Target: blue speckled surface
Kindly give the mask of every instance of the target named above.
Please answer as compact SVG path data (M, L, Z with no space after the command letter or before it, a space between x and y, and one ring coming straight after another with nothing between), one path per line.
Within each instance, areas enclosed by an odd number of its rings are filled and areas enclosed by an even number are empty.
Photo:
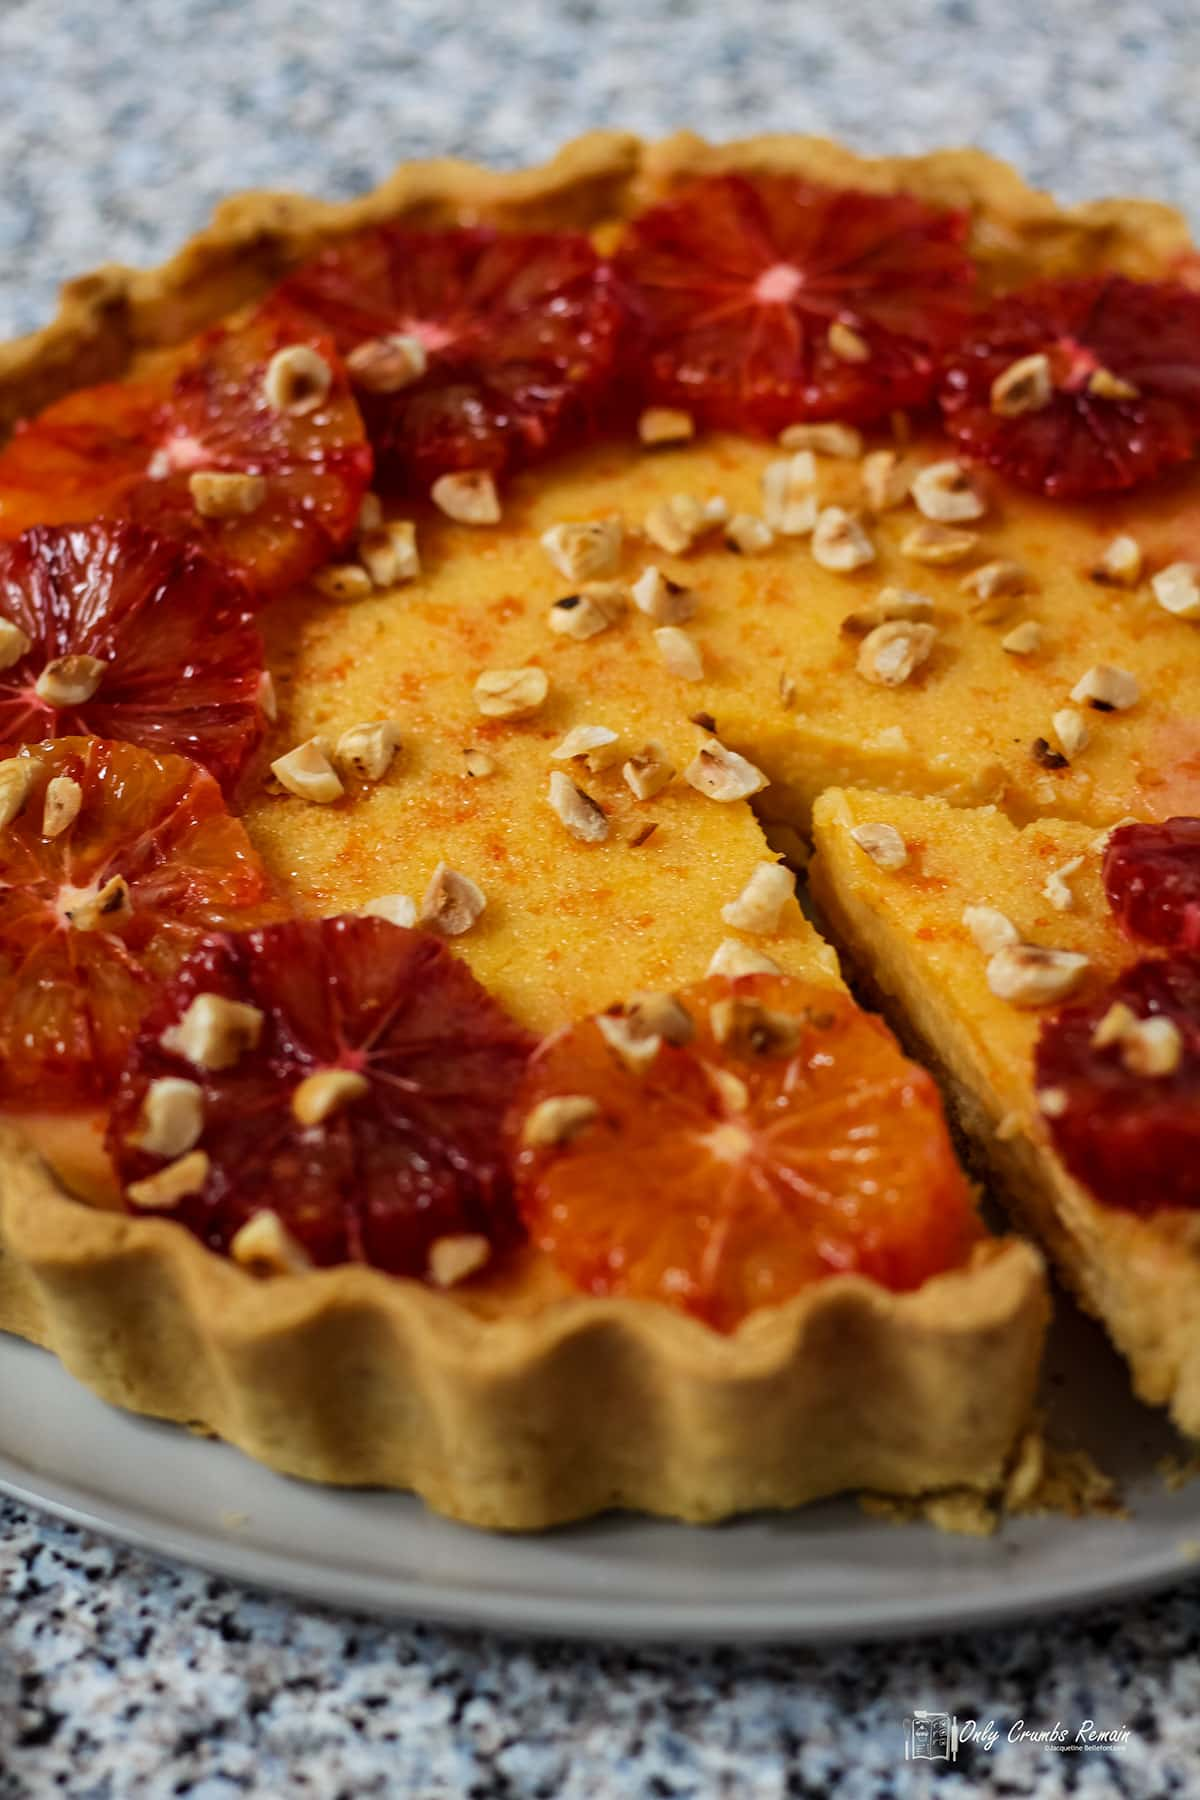
M957 0L841 0L827 7L758 0L703 9L656 0L469 8L446 3L288 0L5 0L0 18L0 332L29 328L48 315L58 280L106 258L155 261L198 225L218 196L252 184L345 194L372 182L401 157L447 150L509 164L541 157L579 128L620 122L654 135L685 121L718 136L772 128L825 130L881 151L977 140L1069 196L1143 190L1200 212L1196 126L1200 12L1183 1L1043 0L1033 9ZM930 1792L932 1770L902 1763L903 1719L915 1705L997 1720L1002 1741L994 1751L969 1750L936 1784L939 1795L1189 1795L1200 1786L1200 1602L1195 1589L1047 1629L863 1650L687 1652L530 1646L441 1631L370 1624L252 1595L192 1572L167 1569L4 1503L0 1508L0 1800L66 1793L84 1800L340 1796L633 1796L856 1800ZM1090 1719L1131 1729L1122 1751L1069 1756L1003 1741L1014 1719L1039 1727Z

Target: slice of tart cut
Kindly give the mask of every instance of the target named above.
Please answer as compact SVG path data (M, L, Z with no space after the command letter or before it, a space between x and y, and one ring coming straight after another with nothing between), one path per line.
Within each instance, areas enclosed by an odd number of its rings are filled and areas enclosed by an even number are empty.
M812 886L820 911L875 994L942 1078L962 1128L1017 1219L1047 1247L1065 1280L1126 1356L1139 1397L1167 1408L1182 1431L1200 1435L1200 1216L1186 1134L1196 1123L1195 968L1125 934L1108 901L1104 867L1108 836L1072 821L1042 820L1019 829L996 809L958 810L943 803L876 792L832 790L816 803ZM1123 1182L1080 1180L1100 1157L1120 1166ZM1175 1153L1171 1182L1155 1161ZM1154 1120L1170 1122L1160 1143Z

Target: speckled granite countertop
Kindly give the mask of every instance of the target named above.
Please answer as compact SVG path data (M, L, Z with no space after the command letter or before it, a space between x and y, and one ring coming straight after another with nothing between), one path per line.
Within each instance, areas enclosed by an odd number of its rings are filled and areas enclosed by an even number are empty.
M225 193L252 184L351 194L404 157L449 150L506 164L536 159L583 127L620 122L653 135L686 121L714 135L798 128L837 133L865 148L914 150L973 138L1069 196L1143 190L1200 212L1194 72L1200 64L1200 12L1183 0L1041 0L1035 8L984 6L977 0L841 0L825 7L756 0L695 10L686 0L525 0L479 9L449 0L121 0L4 0L0 23L0 333L40 323L61 279L104 259L159 260ZM936 1777L940 1794L1163 1796L1196 1792L1200 1762L1200 1598L1195 1589L1050 1628L865 1650L686 1652L533 1646L459 1633L367 1623L249 1594L189 1571L171 1570L0 1503L0 1799L280 1796L622 1796L864 1799L929 1792L933 1770L902 1762L903 1718L919 1705L1038 1727L1090 1717L1130 1728L1123 1751L1074 1758L1006 1742Z

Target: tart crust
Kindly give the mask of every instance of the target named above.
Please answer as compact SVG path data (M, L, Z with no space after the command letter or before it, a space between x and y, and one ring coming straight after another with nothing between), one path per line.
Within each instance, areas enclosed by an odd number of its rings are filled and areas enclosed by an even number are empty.
M1037 1250L1017 1240L986 1244L970 1265L898 1296L858 1277L834 1277L723 1337L663 1306L572 1296L492 1315L450 1295L354 1266L259 1282L169 1223L93 1209L66 1195L14 1128L0 1125L0 1327L51 1348L78 1378L111 1403L208 1429L277 1469L321 1482L411 1488L437 1509L480 1526L535 1530L617 1505L702 1522L756 1507L785 1507L854 1487L912 1496L950 1487L995 1488L1031 1407L1047 1313L1043 1268ZM916 158L864 159L822 138L778 136L713 147L687 132L650 146L624 133L597 132L575 141L541 169L499 174L448 159L404 165L374 193L340 205L280 193L247 193L223 204L211 224L157 271L109 265L66 285L58 317L43 330L0 348L0 432L73 388L122 375L140 355L177 342L260 295L290 267L340 235L383 220L582 228L601 231L691 177L730 168L773 168L967 208L972 217L972 250L991 283L1105 267L1160 277L1191 249L1186 224L1171 208L1144 201L1101 201L1066 210L982 152L955 149Z

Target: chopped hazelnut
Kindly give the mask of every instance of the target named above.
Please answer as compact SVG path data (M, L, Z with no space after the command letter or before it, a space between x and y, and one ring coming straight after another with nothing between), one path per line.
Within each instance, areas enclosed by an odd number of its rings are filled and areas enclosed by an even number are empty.
M1200 619L1200 565L1180 560L1168 566L1152 577L1151 588L1158 606L1173 616L1188 621Z
M1011 599L1026 592L1029 584L1026 570L1017 562L1005 559L998 559L978 566L959 582L960 591L975 597L967 609L973 617L985 623L997 623L1011 612ZM998 606L997 601L1007 603Z
M365 781L377 782L387 774L401 742L399 727L394 721L384 720L352 726L338 737L333 757L343 769Z
M307 1128L315 1127L365 1095L369 1090L368 1079L360 1072L344 1068L327 1068L316 1071L302 1079L291 1093L291 1111L298 1123Z
M415 335L396 333L365 340L348 353L345 364L357 387L374 394L388 394L400 391L416 382L426 371L428 359L424 344Z
M1090 1039L1091 1047L1101 1049L1120 1042L1130 1027L1137 1023L1137 1016L1125 1002L1114 1002L1108 1008L1092 1031Z
M415 579L420 574L420 560L416 540L416 527L412 521L397 521L359 533L358 554L375 588L383 589Z
M907 846L900 832L892 825L882 822L865 822L849 830L849 834L874 864L883 870L894 871L906 866L909 859Z
M498 523L501 517L500 503L493 476L487 470L470 470L445 474L435 480L430 491L432 501L447 517L459 523L482 526Z
M766 1007L761 1001L748 996L732 995L712 1002L709 1013L710 1028L717 1043L742 1056L787 1055L795 1051L803 1029L800 1019L791 1014Z
M886 448L870 452L862 461L861 476L864 497L870 510L877 514L892 510L904 503L909 498L910 476L894 450Z
M710 976L724 975L733 978L756 973L779 974L783 972L780 965L773 959L762 952L736 938L725 938L720 944L711 959L706 972Z
M557 524L543 533L540 540L542 548L557 570L569 581L578 582L612 575L618 567L624 539L623 522L619 516L612 515L603 519Z
M600 843L608 837L609 827L605 813L595 800L574 784L564 772L556 770L551 772L549 786L549 803L570 834L578 840L587 843Z
M461 936L472 927L486 907L486 898L482 889L470 878L439 860L422 898L418 916L419 922L438 931L445 936Z
M788 426L780 434L778 440L780 447L790 452L809 451L841 459L856 460L861 457L863 450L862 433L855 427L839 422L804 422Z
M1079 870L1083 862L1082 856L1076 856L1048 874L1041 893L1057 911L1069 911L1073 909L1075 897L1069 885L1069 878Z
M326 359L309 345L297 344L278 350L268 363L263 382L263 393L269 407L278 412L299 416L316 410L328 395L333 379L332 369Z
M927 662L938 639L937 629L929 624L905 620L893 620L878 626L869 632L860 646L856 664L859 675L873 684L894 687L906 683L917 669Z
M313 584L325 597L338 601L347 602L365 599L373 590L373 581L368 569L357 563L325 565L312 578Z
M14 756L0 763L0 828L6 828L17 818L27 803L39 765L32 757Z
M1032 655L1042 648L1044 637L1042 627L1035 620L1024 620L1011 629L1001 640L1001 647L1009 654L1019 656Z
M256 696L259 707L268 722L274 723L278 715L277 697L274 680L270 671L263 669L258 679Z
M985 502L973 485L969 474L956 459L946 459L922 468L914 477L911 484L911 492L919 510L927 519L940 523L950 523L980 518L986 510Z
M202 1133L204 1122L204 1104L202 1088L189 1079L168 1076L151 1081L143 1098L136 1126L128 1141L135 1147L149 1154L170 1159L176 1159L194 1147Z
M700 649L687 632L675 626L664 626L654 630L653 635L662 661L668 672L684 680L697 681L703 678L704 666Z
M775 534L764 519L748 513L738 513L730 519L725 529L725 541L728 548L739 554L755 554L770 548L775 540Z
M656 504L645 517L642 528L645 536L659 548L670 554L683 554L706 532L725 523L728 517L728 506L721 497L715 497L704 503L690 495L679 494Z
M895 586L888 586L881 589L874 600L845 616L841 624L842 632L852 636L864 636L880 625L899 620L928 620L933 610L933 600L923 593Z
M989 905L969 905L963 908L962 920L975 944L982 952L990 956L1005 948L1016 946L1020 941L1020 935L1012 921L1000 910Z
M687 1009L674 994L654 991L641 991L633 994L622 1008L622 1016L634 1032L643 1037L653 1035L676 1047L685 1046L695 1035L695 1022Z
M553 760L560 761L583 760L591 772L598 773L611 766L621 756L618 734L606 727L581 725L572 729L550 753Z
M832 572L850 572L874 560L876 553L874 544L858 519L843 508L831 506L820 511L812 535L812 554L818 565Z
M675 771L663 746L656 742L650 742L623 764L622 776L637 800L651 799L664 789L674 777Z
M258 510L266 499L267 481L262 475L236 472L196 471L189 476L189 491L196 510L202 517L222 519L249 516Z
M780 862L762 861L758 863L738 896L721 908L721 916L724 922L735 929L755 934L768 934L778 930L783 916L795 894L795 874Z
M1106 368L1101 367L1092 372L1088 381L1088 393L1094 397L1116 401L1128 401L1139 397L1140 391L1135 384L1117 376Z
M1069 1103L1068 1093L1063 1088L1055 1086L1039 1090L1036 1096L1041 1113L1048 1118L1062 1117L1067 1110Z
M853 364L861 364L871 359L871 349L869 343L861 334L843 321L835 320L828 329L827 340L830 351L839 360Z
M245 1052L258 1046L265 1017L257 1007L206 992L196 995L178 1021L163 1032L158 1040L162 1048L205 1070L217 1071L234 1067Z
M913 560L934 565L947 565L959 562L973 552L978 542L978 535L970 531L941 526L935 523L926 523L915 527L904 536L899 546L901 554Z
M528 1148L554 1148L568 1144L595 1119L600 1115L600 1107L594 1099L581 1095L566 1095L549 1098L534 1106L524 1120L521 1135L521 1142Z
M648 565L631 587L630 592L635 605L643 613L660 624L681 624L691 617L695 610L695 599L691 590L663 575L656 565Z
M1135 705L1140 696L1140 690L1136 679L1130 672L1110 665L1100 664L1089 668L1071 690L1070 698L1078 704L1087 704L1099 711L1124 711Z
M345 790L342 782L330 760L325 742L313 737L273 761L270 766L272 773L283 788L296 797L318 804L329 804L341 798Z
M630 590L622 583L615 581L599 581L586 584L576 593L564 597L555 602L549 610L548 621L552 632L580 641L585 641L612 627L619 619L627 606Z
M987 965L986 975L989 988L998 997L1020 1007L1040 1007L1064 998L1076 989L1090 965L1087 956L1078 953L1019 943L1001 948L992 955Z
M683 772L685 780L699 792L716 801L728 803L747 798L768 786L768 778L753 764L714 738L702 745L695 757Z
M53 659L47 663L34 684L37 695L46 704L58 708L82 706L94 697L109 666L104 659L85 654L69 654Z
M409 896L403 894L380 895L366 902L358 911L361 917L377 917L401 928L413 928L417 922L417 911L415 903Z
M113 875L92 895L85 889L70 907L64 908L64 915L74 929L84 931L110 931L128 920L133 914L132 900L127 882L121 875Z
M1090 578L1099 584L1132 587L1140 580L1143 566L1143 555L1139 544L1131 535L1123 534L1114 537L1089 571Z
M171 1210L182 1199L202 1190L208 1178L210 1163L208 1155L201 1150L191 1150L148 1177L128 1184L124 1192L134 1206L142 1210Z
M530 716L544 704L549 688L548 677L542 669L531 666L514 670L486 670L478 677L473 690L476 707L486 717L517 719Z
M47 838L57 837L70 827L80 812L83 795L79 782L70 776L62 775L54 777L48 782L45 790L42 835Z
M642 444L649 448L667 446L688 442L695 437L695 422L691 414L680 409L665 407L649 407L642 412L638 420L638 435Z
M594 1021L606 1042L628 1069L635 1073L643 1073L656 1059L663 1041L659 1034L646 1030L630 1018L619 1014L599 1014Z
M475 747L469 747L463 751L464 774L473 779L483 779L493 774L497 766L494 759L486 752Z
M1003 417L1013 417L1045 408L1053 397L1054 389L1049 358L1043 353L1035 353L1014 361L991 383L990 402L992 411Z
M1073 708L1064 708L1056 711L1052 716L1051 722L1052 728L1064 753L1069 757L1073 757L1083 750L1090 740L1090 731L1082 715Z
M476 1273L487 1263L491 1255L491 1246L486 1236L476 1233L462 1233L439 1237L432 1242L429 1252L428 1269L429 1278L435 1286L445 1289L452 1287Z
M1182 1060L1183 1040L1178 1026L1168 1017L1160 1015L1138 1020L1128 1028L1121 1041L1122 1062L1131 1073L1151 1078L1161 1078L1176 1073Z
M31 648L32 641L22 629L7 618L0 617L0 670L6 670L12 667L24 657Z
M816 490L817 470L815 458L811 450L801 449L785 459L775 460L766 465L762 473L763 514L767 525L776 533L786 536L802 536L811 533L817 522L820 509Z
M234 1235L230 1243L230 1256L239 1266L256 1275L267 1276L304 1272L312 1267L311 1260L301 1244L289 1232L277 1213L268 1208L254 1214Z

